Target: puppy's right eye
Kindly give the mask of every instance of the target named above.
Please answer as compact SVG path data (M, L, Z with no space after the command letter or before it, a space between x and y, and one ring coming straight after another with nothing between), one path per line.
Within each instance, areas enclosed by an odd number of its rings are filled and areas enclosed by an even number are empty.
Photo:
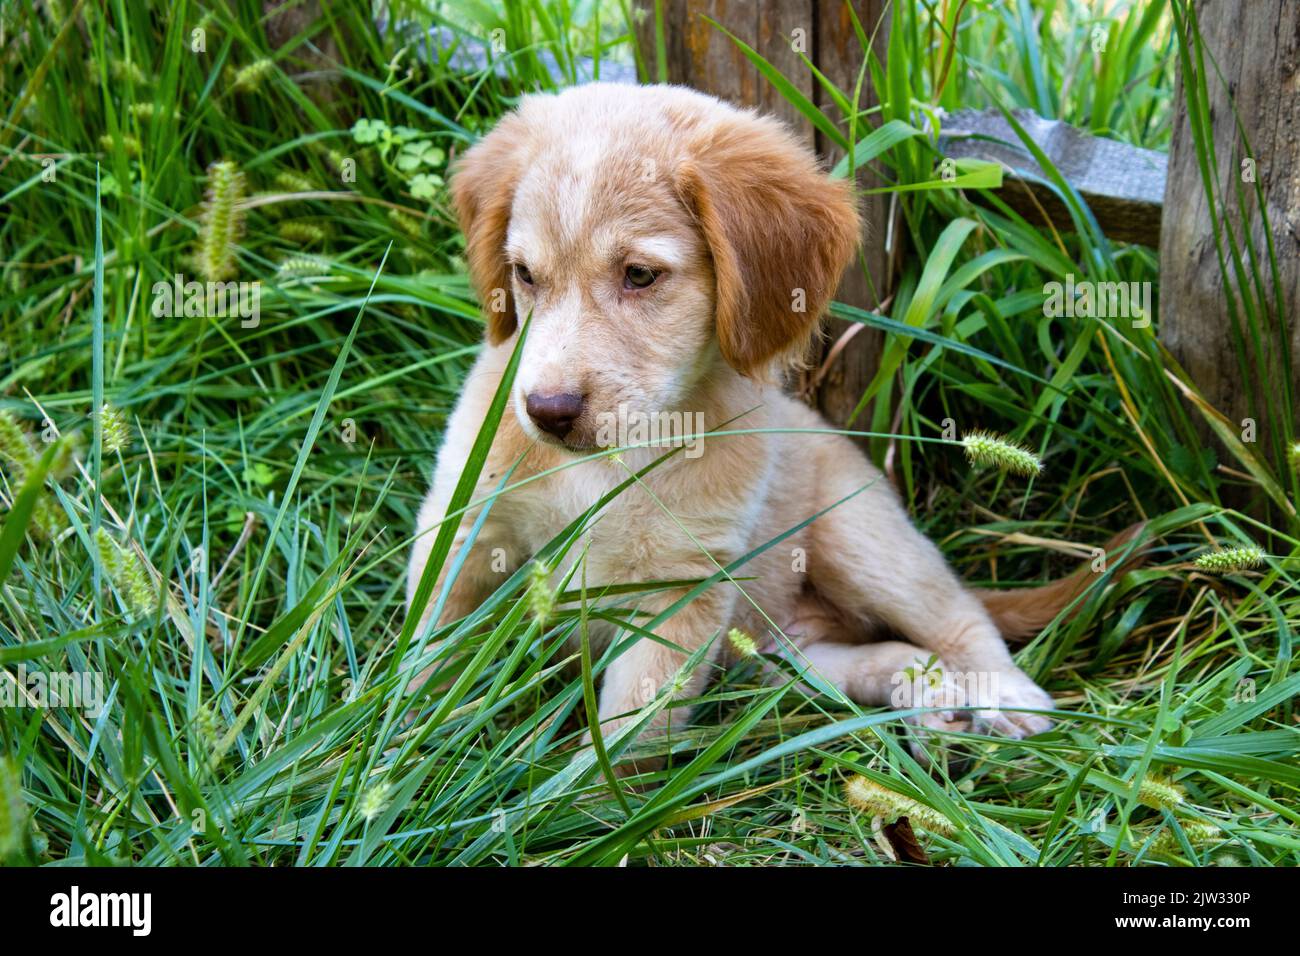
M516 278L525 285L533 286L533 279L531 273L526 266L516 263L513 268Z

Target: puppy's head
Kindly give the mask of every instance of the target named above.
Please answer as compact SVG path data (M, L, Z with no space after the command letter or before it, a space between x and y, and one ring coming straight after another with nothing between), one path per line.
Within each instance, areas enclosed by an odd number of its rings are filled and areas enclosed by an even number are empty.
M602 415L652 415L681 409L698 383L724 362L740 374L768 379L781 363L801 357L858 242L858 218L850 184L826 177L810 152L777 122L683 88L592 84L554 95L530 96L460 161L452 181L453 200L465 235L469 269L486 311L489 342L508 342L531 312L532 321L515 386L514 404L521 426L534 437L577 450L593 447Z

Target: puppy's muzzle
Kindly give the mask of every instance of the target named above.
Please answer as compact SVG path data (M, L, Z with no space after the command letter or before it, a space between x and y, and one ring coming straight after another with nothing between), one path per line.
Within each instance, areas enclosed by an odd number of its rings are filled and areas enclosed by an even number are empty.
M540 429L562 440L582 413L585 406L584 396L572 393L562 393L551 395L532 393L526 396L526 410L529 416Z

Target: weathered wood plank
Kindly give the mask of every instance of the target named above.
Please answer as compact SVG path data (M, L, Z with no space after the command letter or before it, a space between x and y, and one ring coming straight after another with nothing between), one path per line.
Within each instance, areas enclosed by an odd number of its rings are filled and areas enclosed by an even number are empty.
M1076 189L1093 212L1103 233L1114 239L1159 247L1161 235L1162 209L1165 195L1167 156L1163 153L1093 136L1063 122L1047 120L1028 110L1017 110L1013 115L1066 179ZM1023 175L1046 180L1044 172L999 110L961 111L945 116L938 146L944 157L981 159L1000 163L1008 173L998 197L1035 225L1047 225L1043 216L1060 231L1074 231L1067 209L1052 189Z

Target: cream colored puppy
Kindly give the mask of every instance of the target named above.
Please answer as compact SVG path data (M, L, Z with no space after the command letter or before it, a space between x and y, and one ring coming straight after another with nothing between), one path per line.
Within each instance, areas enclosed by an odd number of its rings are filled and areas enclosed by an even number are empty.
M569 560L584 559L587 584L704 578L833 504L848 500L734 572L752 580L715 585L657 627L661 642L641 638L607 666L598 704L606 737L676 677L687 656L708 642L711 659L737 653L726 638L730 628L801 650L805 662L848 697L864 705L939 704L918 722L1023 736L1047 729L1053 700L1015 665L999 630L1025 634L1044 626L1087 582L1076 575L1041 590L979 595L965 588L933 545L912 526L892 487L845 437L815 432L831 426L774 386L783 364L803 355L859 239L859 221L850 184L828 177L782 124L682 87L596 84L528 98L460 161L451 185L472 276L487 315L487 343L451 416L409 564L408 603L424 570L434 536L526 317L532 317L512 395L513 413L504 416L474 497L490 494L513 465L512 484L622 441L610 436L649 434L661 443L570 466L501 496L493 505L444 607L443 622L462 617L603 494L678 441L707 429L746 431L690 444L605 507ZM639 609L657 614L682 595L676 590L641 598ZM696 696L708 671L700 667L674 690ZM466 541L474 513L462 519L452 554ZM614 632L598 622L592 636L599 648ZM670 712L662 709L651 727L662 729Z

